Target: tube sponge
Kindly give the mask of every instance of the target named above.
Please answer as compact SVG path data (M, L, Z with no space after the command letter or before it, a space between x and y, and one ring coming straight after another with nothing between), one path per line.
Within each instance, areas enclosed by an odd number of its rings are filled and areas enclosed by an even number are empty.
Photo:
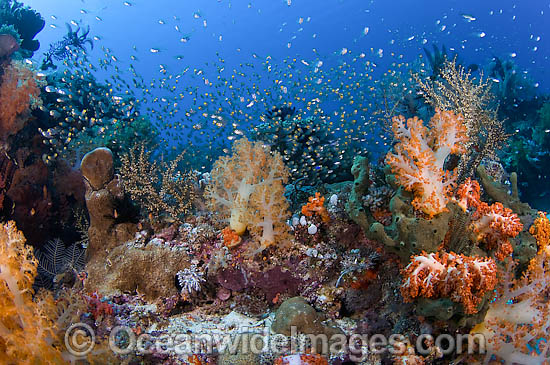
M25 245L25 240L21 232L17 230L14 222L0 223L0 359L3 364L59 364L64 362L60 351L52 345L56 336L56 326L48 315L54 306L53 298L49 295L41 295L33 299L33 292L32 285L37 272L37 262L33 254L32 247Z

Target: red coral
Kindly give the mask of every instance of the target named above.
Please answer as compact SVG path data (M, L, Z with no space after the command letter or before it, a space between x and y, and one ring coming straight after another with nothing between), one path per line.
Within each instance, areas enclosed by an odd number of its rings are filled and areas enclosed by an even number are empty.
M97 292L93 292L90 296L85 295L84 297L88 305L88 308L94 319L95 320L109 315L110 316L114 314L114 310L112 305L110 303L102 301Z
M402 270L404 281L401 288L401 292L406 302L411 302L415 297L438 298L448 298L463 305L465 313L469 314L476 313L483 296L487 292L493 290L497 282L497 268L493 258L470 257L453 253L430 253L422 252L421 255L413 256L412 260L406 268Z
M13 61L5 68L0 87L0 141L6 144L8 137L15 134L22 129L27 119L26 112L28 112L31 101L31 97L37 98L40 94L40 90L35 80L33 71L22 63Z
M496 250L495 255L497 259L502 260L514 251L508 238L514 238L522 231L523 225L517 215L510 209L504 207L501 203L497 202L489 206L488 204L480 200L480 187L478 182L474 180L468 179L459 187L457 194L458 198L458 203L463 209L472 211L472 220L471 229L476 235L477 241L485 243L487 249L492 250Z

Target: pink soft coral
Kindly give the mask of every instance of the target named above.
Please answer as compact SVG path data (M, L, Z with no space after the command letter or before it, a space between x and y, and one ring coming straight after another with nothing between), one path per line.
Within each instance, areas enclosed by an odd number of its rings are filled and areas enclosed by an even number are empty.
M415 117L407 120L402 116L393 117L393 130L395 138L399 141L394 147L394 153L389 152L385 159L395 174L398 183L407 190L413 192L415 197L412 203L416 210L420 210L431 217L446 210L446 205L452 194L452 190L456 177L452 172L444 170L444 164L448 154L464 152L464 144L467 140L466 129L461 115L448 111L442 111L438 109L430 121L430 129L426 128L421 120Z
M8 137L15 134L22 129L28 118L27 113L30 107L32 98L37 98L40 92L40 90L35 79L34 72L21 62L13 61L4 69L0 87L0 143L6 144Z

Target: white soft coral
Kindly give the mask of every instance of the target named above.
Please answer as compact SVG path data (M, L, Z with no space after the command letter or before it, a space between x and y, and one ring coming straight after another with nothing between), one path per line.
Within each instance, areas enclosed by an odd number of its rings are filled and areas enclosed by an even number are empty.
M288 172L282 161L281 155L271 151L269 147L260 142L253 143L244 138L235 142L233 146L233 155L221 157L214 165L211 175L213 180L206 190L206 194L209 198L210 208L229 224L229 228L241 236L247 229L254 236L260 247L253 252L260 251L286 237L287 231L286 221L288 217L288 204L284 196L284 184L288 178Z
M503 275L503 282L499 289L497 297L491 304L483 322L474 327L470 333L483 335L487 352L483 363L488 364L492 356L496 356L507 364L524 364L528 365L545 364L550 363L550 355L546 353L549 345L541 346L538 353L529 350L529 346L534 346L539 340L550 341L550 304L547 299L550 289L550 264L548 254L542 250L531 262L525 274L520 280L514 280L514 264L510 259Z

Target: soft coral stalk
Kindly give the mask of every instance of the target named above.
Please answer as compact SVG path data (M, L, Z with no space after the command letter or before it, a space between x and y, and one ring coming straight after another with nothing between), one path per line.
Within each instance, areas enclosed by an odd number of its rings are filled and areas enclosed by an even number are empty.
M415 197L412 203L416 210L420 210L427 214L430 218L446 210L446 205L452 194L452 190L456 178L454 174L444 169L445 159L452 153L460 153L464 152L463 144L467 141L466 130L462 116L449 111L436 110L436 114L430 119L430 128L425 127L422 120L415 117L407 120L402 116L393 117L393 130L395 138L399 141L394 147L394 153L388 153L386 160L395 174L397 182L407 190L413 192Z

